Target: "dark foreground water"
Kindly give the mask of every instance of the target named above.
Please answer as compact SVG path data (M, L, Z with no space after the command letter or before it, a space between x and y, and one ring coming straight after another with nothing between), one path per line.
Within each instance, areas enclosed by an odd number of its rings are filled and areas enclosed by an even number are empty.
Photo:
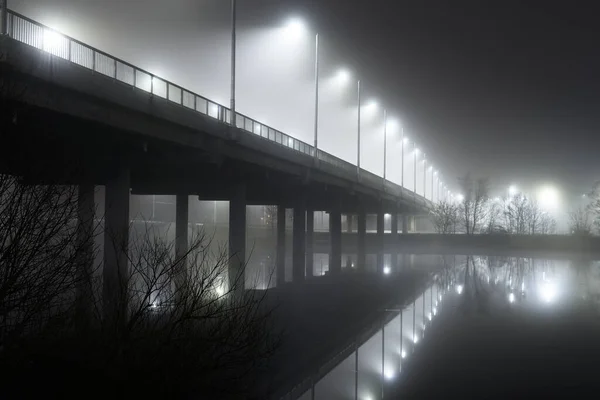
M506 257L461 257L459 262L440 265L433 282L412 303L388 311L391 315L378 331L314 385L314 393L310 389L301 399L354 399L369 400L394 398L597 398L600 394L600 262L585 260L552 260Z

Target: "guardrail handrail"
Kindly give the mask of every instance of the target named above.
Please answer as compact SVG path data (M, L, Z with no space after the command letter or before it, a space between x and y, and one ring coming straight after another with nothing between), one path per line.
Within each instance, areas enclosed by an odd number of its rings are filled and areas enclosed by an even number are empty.
M159 97L218 120L223 123L231 124L231 109L165 79L161 78L150 72L59 32L12 10L7 10L8 16L7 34L13 39L29 45L78 65ZM236 111L235 127L309 156L315 157L315 148L308 144ZM361 168L359 172L360 179L375 185L382 184L382 189L389 185L404 198L412 198L416 204L430 205L432 202L408 189ZM358 168L353 164L317 148L316 158L319 160L352 174L356 174ZM139 81L148 78L146 83Z

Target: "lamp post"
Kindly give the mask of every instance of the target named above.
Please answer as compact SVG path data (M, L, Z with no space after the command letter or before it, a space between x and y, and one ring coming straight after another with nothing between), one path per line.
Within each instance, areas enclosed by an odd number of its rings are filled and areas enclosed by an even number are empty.
M431 179L431 200L433 203L434 199L434 178L435 174L433 170L433 166L430 166L431 172L432 170Z
M417 191L417 186L416 188L417 180L417 162L418 150L416 147L416 143L413 142L414 154L414 192L416 195Z
M401 125L401 186L404 190L404 151L405 151L404 147L405 143L404 130L403 125Z
M384 126L383 129L384 141L383 162L383 180L385 184L386 176L386 167L387 147L387 110L385 109L384 108L383 113Z
M315 36L315 103L314 126L314 157L317 158L318 146L318 129L319 107L319 36L318 32Z
M426 200L426 174L427 176L426 170L427 172L426 163L427 161L425 157L427 157L426 156L425 152L423 156L424 157L423 162L424 168L423 166L424 172L423 181L424 185L423 189L424 191L423 196Z
M361 129L361 83L358 79L357 88L357 95L358 109L357 132L357 176L360 176L360 161Z
M0 25L1 23L0 31L0 35L7 35L8 33L8 0L0 0Z
M230 124L234 127L236 127L236 61L236 0L231 0L231 86L230 109Z

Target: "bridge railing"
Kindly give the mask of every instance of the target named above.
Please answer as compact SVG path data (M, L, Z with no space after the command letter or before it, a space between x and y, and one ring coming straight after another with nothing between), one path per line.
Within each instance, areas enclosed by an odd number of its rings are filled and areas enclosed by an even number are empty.
M137 89L142 90L194 111L228 124L231 124L231 110L224 106L142 69L47 27L21 14L8 10L8 23L7 30L9 37L101 74ZM316 148L308 144L240 113L236 113L235 127L301 153L314 157ZM427 199L365 170L360 169L360 179L375 186L380 185L390 193L398 192L398 196L409 199L422 205L430 204ZM317 150L317 159L340 169L349 174L357 173L357 166L321 150Z

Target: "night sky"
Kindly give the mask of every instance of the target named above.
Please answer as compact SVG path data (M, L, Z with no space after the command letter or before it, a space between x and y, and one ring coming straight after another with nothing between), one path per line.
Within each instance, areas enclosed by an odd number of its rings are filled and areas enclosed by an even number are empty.
M323 73L343 64L359 75L367 90L404 122L408 136L415 139L444 174L447 182L456 189L456 177L470 170L477 176L488 176L498 192L512 182L524 187L541 183L554 183L565 192L582 193L598 179L600 132L600 31L592 2L508 1L455 1L239 0L240 34L244 37L263 27L273 27L292 14L309 22L311 32L318 31L323 39ZM143 64L161 58L157 55L169 54L187 74L171 69L167 79L195 85L199 68L189 68L194 56L199 64L212 58L226 64L228 55L228 0L127 1L11 0L11 7L120 57ZM221 65L198 89L228 104L228 67ZM304 104L297 114L306 115L298 124L308 132L302 139L310 141L312 119L310 82L312 65L307 55L305 94L293 101ZM270 74L272 93L265 88L264 98L280 96L275 74ZM253 105L240 94L240 107L254 113ZM250 80L241 67L240 78L241 91ZM202 48L202 56L191 51L190 47ZM262 90L247 85L248 94ZM147 51L159 42L159 50Z

